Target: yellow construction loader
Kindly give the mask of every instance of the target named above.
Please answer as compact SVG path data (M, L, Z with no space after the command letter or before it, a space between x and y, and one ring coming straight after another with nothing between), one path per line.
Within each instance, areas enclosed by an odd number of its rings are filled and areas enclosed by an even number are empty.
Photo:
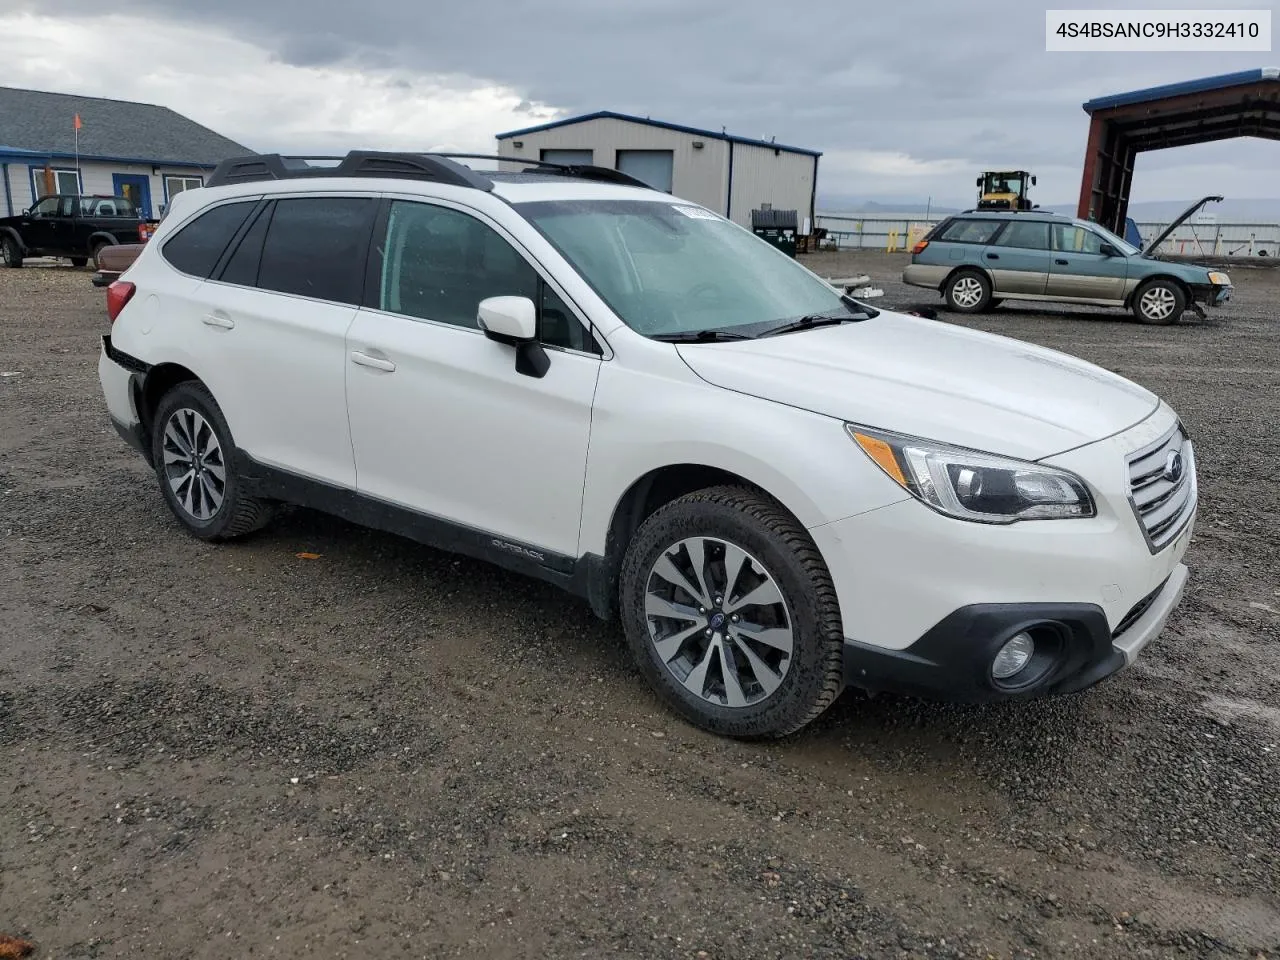
M1007 210L1021 210L1032 209L1033 205L1028 197L1029 187L1036 184L1036 178L1025 171L987 171L977 178L976 185L978 189L978 209Z

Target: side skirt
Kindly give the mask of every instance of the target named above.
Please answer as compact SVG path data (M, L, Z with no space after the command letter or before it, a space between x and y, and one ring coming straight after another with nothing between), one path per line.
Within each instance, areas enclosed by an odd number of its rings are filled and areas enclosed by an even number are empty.
M508 570L545 581L590 601L593 611L602 616L609 608L602 588L603 558L588 555L578 559L505 538L433 515L422 513L348 489L302 476L258 462L243 450L236 450L237 470L247 494L309 508L367 527L398 535L433 548L485 561Z

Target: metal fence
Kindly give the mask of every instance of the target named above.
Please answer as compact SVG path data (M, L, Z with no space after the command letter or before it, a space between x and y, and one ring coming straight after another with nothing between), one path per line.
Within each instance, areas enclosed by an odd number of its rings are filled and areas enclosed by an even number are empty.
M1280 223L1220 223L1202 222L1182 224L1162 245L1159 252L1186 256L1271 257L1280 256ZM865 217L818 213L817 226L828 229L827 241L839 249L862 249L892 251L908 251L926 232L946 217ZM1168 226L1168 222L1138 222L1139 232L1145 240L1153 239Z

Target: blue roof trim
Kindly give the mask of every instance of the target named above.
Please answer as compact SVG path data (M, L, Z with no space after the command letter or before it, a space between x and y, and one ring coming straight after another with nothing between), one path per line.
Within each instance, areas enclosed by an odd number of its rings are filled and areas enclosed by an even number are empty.
M785 152L817 157L822 156L822 152L808 149L739 136L610 111L598 111L591 113L497 134L496 139L501 140L599 119L613 119L636 123L719 140L748 145L769 148Z
M1280 82L1280 68L1271 67L1254 69L1165 85L1124 93L1096 98L1083 104L1083 109L1091 114L1097 111L1116 107L1156 101L1172 97L1217 90L1267 81Z
M189 161L182 161L89 155L81 153L79 157L80 162L113 163L149 166L176 167L213 170L217 164L206 164ZM46 160L75 160L77 156L74 152L50 151L36 151L0 146L0 159L11 162L18 161L42 162Z

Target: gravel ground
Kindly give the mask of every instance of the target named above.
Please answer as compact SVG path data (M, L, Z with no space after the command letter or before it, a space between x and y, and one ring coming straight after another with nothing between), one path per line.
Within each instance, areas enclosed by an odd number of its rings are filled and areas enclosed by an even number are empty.
M583 604L538 583L301 510L240 545L212 547L186 537L165 512L151 473L108 426L96 378L97 336L107 330L102 297L83 270L36 267L0 273L0 914L0 932L37 941L37 957L834 957L1280 957L1280 486L1276 485L1280 272L1237 268L1238 299L1208 321L1147 329L1104 311L1007 308L966 323L1070 351L1145 383L1179 408L1198 442L1203 502L1186 602L1136 667L1079 696L1015 706L956 707L847 694L812 728L782 744L748 745L709 737L676 721L646 692L614 626L596 622ZM830 276L866 270L886 289L885 306L940 302L899 285L901 257L820 253L805 261Z

